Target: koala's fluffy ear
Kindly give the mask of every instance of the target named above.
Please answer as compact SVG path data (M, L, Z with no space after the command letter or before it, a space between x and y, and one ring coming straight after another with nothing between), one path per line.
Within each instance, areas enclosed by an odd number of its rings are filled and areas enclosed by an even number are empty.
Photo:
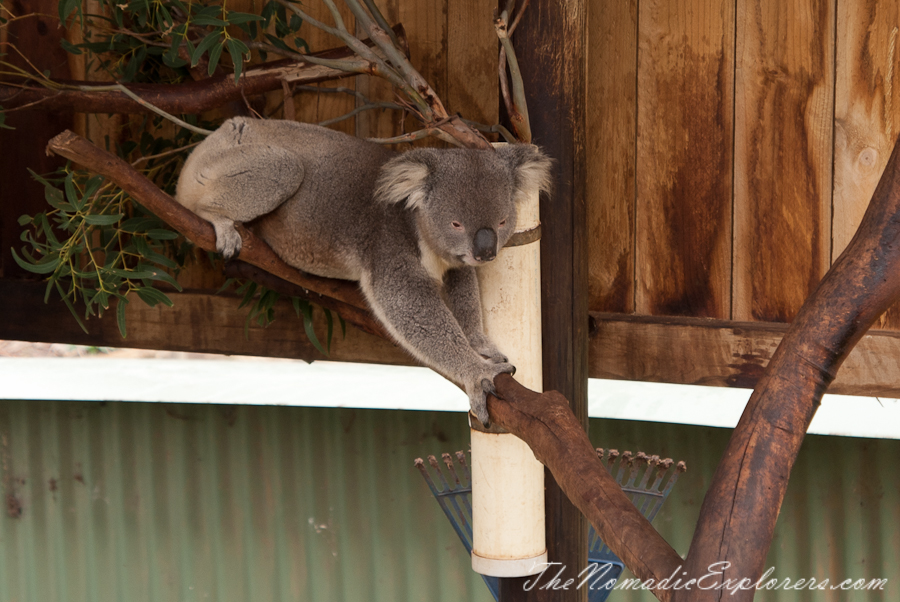
M537 146L529 144L510 144L499 147L497 151L507 162L514 174L516 187L515 198L517 203L536 192L544 191L549 193L551 185L550 171L553 162Z
M417 149L405 152L385 163L382 167L378 178L374 195L376 200L385 203L397 203L406 202L406 207L412 209L420 207L427 195L428 187L428 177L431 171L431 161L434 149Z

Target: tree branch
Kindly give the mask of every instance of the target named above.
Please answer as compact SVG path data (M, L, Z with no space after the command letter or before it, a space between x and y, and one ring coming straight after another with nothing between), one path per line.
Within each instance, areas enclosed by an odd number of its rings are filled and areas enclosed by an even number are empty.
M539 461L547 467L568 498L587 518L601 538L640 580L653 579L657 581L669 576L681 566L683 560L633 504L603 465L581 425L572 412L565 397L554 391L539 394L524 387L507 374L500 374L493 383L502 399L488 396L488 407L491 423L502 427L527 443ZM671 591L654 589L654 594L661 600L670 600Z
M522 77L511 39L512 34L520 21L530 1L524 1L511 25L509 21L515 4L515 0L507 0L506 7L495 19L494 23L496 32L501 44L498 66L498 72L502 97L511 123L518 139L523 142L531 143L532 137ZM512 83L512 94L510 94L509 84L506 71L508 61Z
M898 140L856 235L800 310L760 379L730 440L707 492L686 562L687 578L698 578L706 574L711 563L730 562L721 579L749 579L753 584L761 577L792 468L805 435L824 394L845 358L873 323L900 295L900 173L900 144ZM702 602L725 599L746 602L752 600L755 590L739 591L728 597L723 590L677 592L675 601Z
M288 59L270 62L247 69L236 85L232 74L223 74L206 79L175 84L129 84L128 89L147 103L167 112L177 114L197 114L242 98L242 94L249 96L281 89L282 82L308 84L338 79L361 73L371 73L370 63L357 57L350 48L342 47L308 55L307 59L327 61L333 65L344 65L341 69ZM63 110L85 113L144 113L150 110L120 91L101 91L108 83L61 81L53 82L57 87L28 87L0 84L0 104L7 110L24 107L49 111ZM401 24L393 29L398 38L405 39L405 32Z

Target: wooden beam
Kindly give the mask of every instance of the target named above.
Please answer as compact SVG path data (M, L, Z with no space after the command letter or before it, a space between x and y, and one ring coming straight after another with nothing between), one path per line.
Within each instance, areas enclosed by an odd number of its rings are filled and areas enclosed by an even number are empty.
M0 278L0 339L102 346L303 359L309 361L321 359L403 365L415 363L402 350L388 341L348 326L345 338L336 323L330 356L326 357L317 351L307 339L301 323L287 299L276 304L276 322L266 329L252 321L245 334L246 308L238 309L240 299L227 295L214 295L207 292L168 293L175 306L170 308L161 304L151 308L135 297L126 310L127 338L123 339L118 330L114 312L108 312L101 318L93 317L85 322L90 334L84 333L61 300L53 293L48 303L44 303L45 283ZM321 312L317 312L317 334L324 345L324 320Z
M596 378L746 388L755 387L789 327L788 323L742 322L693 318L642 316L606 313L591 313L590 376ZM863 337L846 360L837 378L829 388L830 393L854 395L900 397L900 332L872 330Z

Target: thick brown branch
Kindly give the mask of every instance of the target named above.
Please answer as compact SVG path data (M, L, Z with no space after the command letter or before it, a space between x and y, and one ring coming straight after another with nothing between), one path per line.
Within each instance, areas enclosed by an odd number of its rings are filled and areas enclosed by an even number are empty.
M534 452L537 459L549 469L568 498L588 519L602 539L633 573L643 580L653 579L657 581L669 576L681 566L682 560L633 504L603 466L584 430L572 412L566 399L556 391L539 394L524 387L507 374L500 374L494 382L502 401L492 396L487 400L491 421L524 440ZM668 600L671 592L660 590L654 592L660 600Z
M76 162L91 171L104 176L121 188L146 208L198 246L208 251L215 251L215 232L210 224L179 204L144 176L122 160L70 131L66 131L53 138L48 145L47 150ZM283 280L318 294L317 303L335 310L347 321L368 332L385 336L382 328L368 313L367 306L356 283L322 278L301 272L283 262L266 243L242 226L237 226L243 241L240 257L242 261L255 266ZM349 306L357 311L345 313L341 311Z
M246 70L239 82L235 84L233 74L224 74L206 79L175 84L129 84L128 88L147 103L173 114L196 114L241 99L243 95L250 96L280 89L283 81L293 84L308 84L348 77L357 74L328 67L285 59L255 66ZM148 113L147 108L121 92L63 89L57 90L40 87L23 88L0 84L0 105L7 109L28 106L35 109L72 111L86 113ZM341 47L317 53L310 56L332 60L340 60L356 64L363 70L366 62L356 57L348 47ZM108 86L107 82L59 82L67 86L98 87ZM399 38L406 39L402 25L396 25L394 31Z
M755 583L763 573L765 561L792 468L805 435L823 395L844 359L872 324L900 294L900 178L900 144L896 145L857 233L795 318L758 384L732 436L707 493L686 562L689 577L700 578L714 562L731 562L722 578ZM754 599L755 589L731 593L724 590L694 590L677 594L675 600L702 602L725 599L745 602Z

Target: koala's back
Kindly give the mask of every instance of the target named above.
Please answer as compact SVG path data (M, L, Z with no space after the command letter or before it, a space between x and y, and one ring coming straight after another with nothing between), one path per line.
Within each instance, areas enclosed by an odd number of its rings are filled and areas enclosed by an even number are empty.
M414 242L414 235L402 215L393 207L374 202L372 197L380 167L396 154L392 151L352 136L317 126L289 121L235 118L226 122L192 153L185 165L178 192L179 201L191 208L190 199L211 193L210 182L192 176L202 166L204 177L214 178L235 197L227 202L246 203L257 189L288 197L276 208L260 217L249 226L272 247L287 263L308 272L327 277L358 280L363 259L387 228L396 230L391 235ZM274 149L292 161L266 161L263 167L251 167L249 193L241 194L223 171L239 172L242 167L238 164L216 170L213 166L227 164L219 158L234 149L264 149L247 153L257 158L265 149ZM236 208L232 216L239 221L240 212ZM299 188L289 184L299 180Z

